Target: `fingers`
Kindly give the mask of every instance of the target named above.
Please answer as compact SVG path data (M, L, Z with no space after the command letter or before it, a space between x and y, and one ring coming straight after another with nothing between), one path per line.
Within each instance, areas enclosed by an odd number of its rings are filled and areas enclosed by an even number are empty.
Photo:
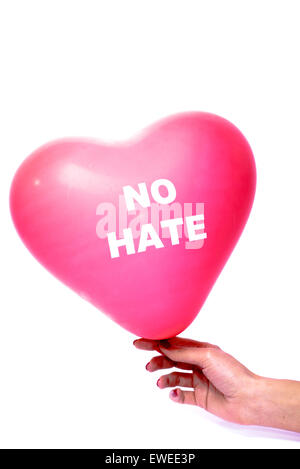
M157 340L143 339L138 339L134 341L135 347L142 350L152 351L155 350L161 353L169 359L173 364L172 366L182 369L190 370L196 367L204 368L212 353L210 352L220 348L216 346L205 342L198 342L193 340L176 337L170 339L161 341ZM160 369L160 363L164 364L162 368L171 367L171 363L166 361L160 361L156 358L155 358L152 369L152 361L149 362L146 367L149 371L154 371Z
M162 353L167 357L174 362L181 362L191 365L199 367L203 369L207 366L211 357L218 347L205 343L196 342L196 343L178 341L177 338L160 342L159 348Z
M163 376L156 382L160 389L177 386L170 393L170 397L174 402L199 406L217 415L221 415L224 404L224 395L228 395L224 391L223 374L221 381L222 386L218 386L218 374L224 369L224 356L227 361L233 358L221 351L220 347L204 342L199 342L181 338L175 337L167 340L159 340L139 339L134 341L134 345L139 349L151 351L155 350L162 354L151 359L145 368L149 371L153 371L175 367L187 370L192 370L192 373L174 372ZM179 387L188 388L194 388L194 390L184 390Z
M218 348L217 346L204 342L199 342L194 340L176 337L166 340L154 340L141 338L134 341L133 344L136 348L143 350L150 351L157 350L155 351L160 351L160 345L164 346L168 343L172 344L172 346L183 347L201 347Z
M146 367L147 371L153 372L162 369L176 367L180 369L188 370L192 370L194 366L185 363L175 362L174 362L167 357L163 355L159 355L159 356L154 357L147 363Z
M156 371L160 369L165 369L174 367L174 363L168 358L162 355L161 355L154 357L147 363L146 368L147 371L152 372Z
M198 367L202 369L206 367L208 360L210 356L209 349L205 348L201 349L202 348L179 348L175 349L175 348L166 349L162 347L161 348L162 353L170 360L174 362L179 362Z
M174 337L169 339L159 341L159 344L162 346L168 345L174 347L181 347L179 348L185 347L189 347L193 348L197 347L202 348L214 348L218 349L219 347L215 345L205 342L201 342L190 339L178 337Z
M159 378L157 382L157 386L161 389L163 389L169 387L174 387L178 386L185 387L193 387L193 374L191 373L186 373L174 372L167 375L162 376Z
M147 339L140 338L142 339L138 339L133 342L133 345L138 349L149 351L153 351L154 350L159 351L159 341Z
M184 391L180 389L176 388L177 389L172 390L169 395L171 399L175 402L183 404L196 405L197 405L194 391Z

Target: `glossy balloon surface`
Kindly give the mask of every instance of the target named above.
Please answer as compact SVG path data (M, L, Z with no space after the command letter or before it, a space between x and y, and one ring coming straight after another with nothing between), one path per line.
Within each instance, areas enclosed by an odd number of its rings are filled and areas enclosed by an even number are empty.
M254 197L256 177L254 158L246 140L237 128L222 118L206 113L189 113L171 117L156 124L128 143L111 146L90 140L68 139L50 143L37 150L23 162L16 174L12 184L10 201L13 220L20 236L33 255L55 276L122 326L138 336L157 339L167 338L182 332L195 318L234 247L248 218ZM111 258L107 239L97 236L97 227L106 204L116 210L117 226L120 199L124 186L130 186L138 190L138 183L145 183L151 198L151 186L157 179L167 179L176 187L176 203L183 207L198 203L203 205L206 238L200 248L187 248L185 238L174 246L169 239L162 239L164 248L149 247L144 251L128 255L124 246L119 249L120 257ZM140 243L137 237L134 241L136 252ZM127 214L129 219L134 220L134 215ZM31 289L30 279L25 279Z

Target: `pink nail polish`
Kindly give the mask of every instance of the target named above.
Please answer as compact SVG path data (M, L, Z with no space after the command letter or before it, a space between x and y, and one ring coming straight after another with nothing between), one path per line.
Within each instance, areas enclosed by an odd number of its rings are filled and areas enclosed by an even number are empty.
M170 397L175 400L177 400L178 396L178 390L176 389L172 390L170 393Z
M159 388L160 388L160 377L157 381L157 383L156 383Z
M150 371L149 366L150 366L150 362L148 362L145 367L147 371Z

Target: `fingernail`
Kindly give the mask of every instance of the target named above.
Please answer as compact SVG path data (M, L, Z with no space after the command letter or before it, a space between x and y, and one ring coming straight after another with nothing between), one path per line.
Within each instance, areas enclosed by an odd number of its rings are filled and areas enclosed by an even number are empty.
M145 367L147 371L150 371L150 362L148 362Z
M157 381L157 383L156 383L159 388L161 387L161 380L160 377Z
M174 400L178 400L178 391L179 390L175 389L171 391L170 394L170 398Z
M138 339L137 339L133 341L133 342L134 347L136 343Z

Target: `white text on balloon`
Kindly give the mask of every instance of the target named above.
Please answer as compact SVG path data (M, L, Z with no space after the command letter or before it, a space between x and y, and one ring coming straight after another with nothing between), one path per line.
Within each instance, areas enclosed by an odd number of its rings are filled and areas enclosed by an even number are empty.
M139 244L136 252L132 228L123 228L123 237L118 239L115 231L107 232L107 236L111 257L114 258L120 257L119 247L125 247L127 255L144 252L150 247L154 247L158 249L165 247L157 231L151 223L145 223L141 226ZM180 241L179 229L185 224L185 228L187 233L187 237L190 242L194 242L206 239L207 235L203 230L205 229L204 222L204 213L188 216L184 219L181 217L165 219L160 222L161 228L168 230L169 237L172 245L178 245ZM129 185L123 187L123 191L127 210L131 212L136 210L135 201L143 208L145 209L151 206L150 198L147 189L146 183L138 183L139 192ZM165 205L170 204L176 199L176 190L174 184L170 181L166 179L158 179L151 184L151 193L154 200L159 204ZM162 196L158 190L163 185L167 190L167 196Z

